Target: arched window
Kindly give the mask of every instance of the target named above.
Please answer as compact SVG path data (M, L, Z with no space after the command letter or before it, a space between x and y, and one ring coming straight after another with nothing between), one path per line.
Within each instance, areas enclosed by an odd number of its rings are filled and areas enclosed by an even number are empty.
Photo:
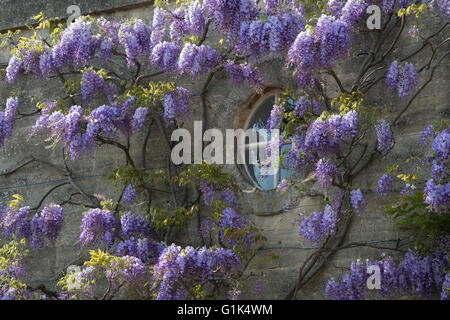
M252 183L254 186L261 190L271 190L275 189L281 180L290 176L290 171L285 169L280 164L280 169L272 175L260 175L261 169L261 164L260 153L258 152L258 148L266 148L271 139L270 132L265 139L262 135L258 135L258 142L256 143L245 145L246 155L245 153L246 160L243 168L247 177ZM269 90L249 103L249 110L246 114L241 125L244 130L252 128L256 131L266 128L267 121L269 117L274 104L278 103L279 97L281 89L275 89ZM280 151L280 155L289 150L290 145L284 145ZM251 164L249 160L251 156L256 158L259 164Z

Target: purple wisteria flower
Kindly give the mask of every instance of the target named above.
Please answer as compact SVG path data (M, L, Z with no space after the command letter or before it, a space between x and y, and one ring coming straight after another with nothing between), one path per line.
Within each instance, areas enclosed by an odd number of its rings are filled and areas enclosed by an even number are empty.
M430 141L436 137L437 135L436 131L434 129L433 125L428 125L421 134L419 140L419 144L426 146L430 143Z
M37 78L41 78L43 74L42 74L40 66L41 53L48 53L48 49L44 49L43 41L35 39L29 39L27 45L20 44L16 47L15 51L10 59L10 60L6 69L6 74L5 79L7 83L11 84L15 82L19 74L22 69L27 73L33 73Z
M362 17L366 14L366 9L368 5L366 1L364 0L348 0L342 9L342 13L340 17L340 20L350 25L353 25L360 21L361 21Z
M450 128L446 128L443 132L436 136L436 137L432 144L431 153L426 155L429 160L431 160L431 168L433 179L438 183L447 181L449 177L448 166L449 168L450 162L449 158L450 152Z
M166 12L163 8L157 7L155 7L153 18L151 36L151 46L154 47L163 41L165 28L165 25L168 20L166 16Z
M160 66L164 71L168 72L172 72L176 71L177 62L181 49L176 43L163 41L163 42L156 44L153 49L149 57L150 63L156 64Z
M226 247L231 248L238 246L242 247L246 250L250 250L254 249L255 243L255 234L250 228L250 221L245 217L239 214L237 210L231 207L225 208L222 212L221 219L219 225L221 229L220 230L219 234L221 241Z
M28 299L29 297L29 291L27 290L20 290L13 287L9 287L8 289L3 292L1 288L0 291L0 300L6 300L4 301L11 300L19 300Z
M0 229L2 229L4 237L10 237L14 235L20 238L25 238L32 248L37 250L42 249L45 239L55 243L60 232L64 221L64 213L62 208L58 205L52 203L48 203L41 212L38 212L33 215L30 207L26 206L19 209L11 206L0 208Z
M158 286L157 300L182 299L186 299L187 295L186 288L183 287L183 283L187 280L203 282L209 282L215 273L219 273L227 281L228 275L239 267L240 261L238 257L230 250L222 249L209 249L204 247L197 249L190 247L183 248L172 244L162 252L155 267L152 282L152 286Z
M87 20L83 17L80 17L68 26L62 33L60 39L52 49L51 53L54 69L60 69L63 65L72 64L78 67L84 67L90 64L90 63L93 58L96 51L100 45L100 41L99 37L94 36L92 29L92 22Z
M147 238L142 238L136 239L133 237L129 239L119 242L116 249L116 255L121 256L132 256L138 258L145 263L155 263L161 253L165 248L165 247L162 243L158 243L151 239Z
M386 77L386 83L390 88L391 90L395 88L398 92L398 96L401 98L408 96L412 89L417 85L418 75L416 70L413 64L407 62L404 66L399 65L397 61L393 61L393 62L387 72Z
M33 235L31 228L31 214L30 207L28 206L17 209L9 205L9 206L3 208L0 212L0 228L2 229L4 237L8 238L16 234L19 238L24 238L30 241Z
M447 0L436 0L435 3L436 3L442 17L449 19L450 19L450 8L449 1Z
M163 104L164 106L164 118L167 125L174 122L175 118L190 118L190 101L192 98L192 96L187 89L181 87L177 87L174 91L168 92L166 93Z
M147 55L150 48L151 29L146 25L139 19L137 19L131 23L122 23L120 26L118 31L119 41L125 50L127 61L129 67L134 66L140 54L147 53Z
M439 213L444 212L450 208L450 182L443 184L436 184L433 179L429 179L426 184L424 190L424 195L425 201L428 205L430 210L435 211L433 212Z
M235 290L236 289L232 290L229 290L228 295L228 299L231 300L238 300L241 293L241 291L239 290Z
M211 204L215 199L215 189L213 184L204 179L201 179L198 184L198 186L202 195L205 205L210 206Z
M192 2L186 7L185 14L185 22L190 31L195 35L201 37L205 31L206 27L205 10L199 0Z
M412 4L412 0L398 0L398 6L401 8L406 8L410 6Z
M267 122L267 129L280 129L280 126L282 122L282 116L284 112L284 109L280 105L274 104Z
M377 198L384 197L386 197L388 193L390 193L392 190L394 179L394 178L391 174L387 173L385 173L378 182L376 190L376 194Z
M83 74L81 86L81 91L83 100L87 101L86 100L93 96L98 92L106 91L105 90L106 88L104 80L102 76L97 72L93 70L89 69L87 69Z
M443 162L444 162L449 158L450 154L450 127L448 127L445 129L438 135L437 136L433 142L432 147L433 152L434 150L434 157L439 160Z
M339 173L334 163L329 160L325 159L321 159L317 162L316 167L316 174L317 180L320 185L322 189L326 190L330 187L334 177L337 177Z
M285 165L289 168L293 168L301 173L305 170L307 163L305 154L303 153L304 139L303 128L296 128L294 132L296 132L292 135L291 142L291 147L288 152L285 159Z
M148 113L147 108L135 108L136 97L132 96L123 102L112 101L111 105L102 105L92 110L87 116L83 107L75 105L71 107L67 114L62 113L60 110L51 112L56 104L54 101L50 103L51 107L44 108L41 113L35 124L30 130L29 135L32 136L40 133L48 136L49 140L54 143L62 142L71 159L77 159L84 153L93 155L96 142L99 138L118 141L121 134L128 138L140 130L143 126ZM105 86L105 92L111 93L109 87Z
M187 42L184 46L181 52L178 60L177 69L181 74L185 73L189 73L193 79L215 66L218 60L216 50L204 45L198 46L194 44Z
M256 2L252 0L239 0L241 1L234 0L230 1L212 0L205 0L203 4L208 18L211 19L216 26L225 32L229 34L228 38L231 39L238 36L240 24L243 21L252 20L258 17L259 11Z
M117 127L117 120L120 116L120 111L118 108L114 108L107 105L102 105L91 112L89 116L93 125L95 125L104 137L109 138L115 140L119 137L119 131Z
M447 300L448 298L449 293L450 289L450 273L447 273L445 277L445 279L442 286L441 295L441 300Z
M360 189L355 189L357 190L352 190L350 194L350 200L354 210L356 210L354 211L360 215L360 214L365 212L367 208L366 205L364 198Z
M124 207L128 207L135 203L136 191L134 186L132 184L128 184L124 190L124 192L122 198L121 203Z
M136 109L132 120L132 132L135 133L139 131L139 130L143 128L145 121L149 112L149 108L141 107L140 107Z
M399 97L404 97L408 96L412 89L417 85L418 79L418 75L416 69L412 63L410 63L406 62L402 70L402 72L399 78L397 88Z
M376 123L378 123L375 127L377 135L378 140L378 144L377 146L379 151L384 152L386 152L390 150L391 146L391 131L390 126L388 122L384 120L380 120Z
M111 39L107 38L105 38L101 40L98 56L101 63L105 64L109 61L112 56L113 43ZM42 69L42 63L41 65L41 70L44 72ZM42 62L42 58L41 61Z
M240 24L238 41L236 45L237 53L244 54L249 54L253 59L257 60L267 53L273 56L277 54L282 50L289 47L295 40L299 31L304 30L304 23L301 11L297 10L286 11L282 10L277 14L271 14L265 19L244 21Z
M224 203L225 204L235 208L237 208L238 204L235 192L231 189L230 188L226 188L222 190L221 189L220 194L221 198Z
M62 228L64 220L64 214L63 210L59 205L51 204L47 204L41 212L33 217L32 223L31 227L34 232L33 237L33 243L35 248L42 248L43 238L45 237L51 241L56 242L58 235Z
M328 281L325 291L325 297L330 298L337 300L360 300L365 299L365 283L367 279L367 265L369 265L369 262L363 263L358 259L357 261L352 263L350 268L351 272L350 274L345 274L342 278L340 283L333 278Z
M448 169L449 165L450 147L450 126L436 136L431 146L431 151L426 156L430 163L431 164L432 178L427 181L424 190L424 197L429 209L439 214L448 211L450 204L450 182L448 182L449 177L449 173Z
M5 138L12 136L14 117L16 114L19 105L17 97L9 97L6 102L6 107L4 111L0 111L0 147L4 145Z
M277 191L282 194L286 192L288 190L289 186L289 182L285 179L283 179L277 186Z
M393 61L388 70L386 76L386 83L390 88L392 91L395 87L396 88L400 73L401 73L401 68L396 60L394 61Z
M319 61L318 60L319 58L318 47L314 40L313 36L311 35L310 31L303 31L298 34L296 39L290 48L287 54L286 60L287 62L287 66L294 66L300 70L307 72L314 69L318 66Z
M346 55L350 46L350 22L343 20L331 21L328 19L322 19L322 17L318 20L315 36L319 38L320 44L319 52L322 65L326 67L332 67L337 59Z
M199 239L203 238L204 239L211 236L211 232L214 230L215 224L208 219L206 219L202 221L201 224L199 231Z
M261 93L264 87L264 80L258 68L255 67L248 63L238 64L231 60L227 60L224 66L226 71L230 74L232 81L237 84L244 82L248 83L248 84L258 92Z
M396 264L392 257L382 254L382 260L373 262L367 259L365 264L358 261L351 266L350 273L343 276L340 283L333 278L328 281L325 291L325 296L337 300L348 300L365 299L365 289L368 276L367 270L369 266L376 266L380 268L381 282L381 287L379 291L379 298L384 299L388 299L395 294L410 294L430 297L434 287L443 292L447 277L444 271L450 265L446 253L438 249L433 251L428 256L421 256L416 252L409 250L406 254L402 263ZM445 295L440 298L446 299Z
M355 135L357 129L358 119L358 113L355 111L350 111L342 116L334 115L330 117L328 121L325 120L321 117L317 118L308 128L305 135L305 139L303 149L307 152L309 157L312 158L317 157L318 159L331 154L333 155L340 151L341 140Z
M130 238L134 236L151 236L151 231L150 226L146 219L138 215L133 214L129 212L124 215L120 218L121 226L121 234L123 238Z
M18 56L14 55L10 58L8 65L6 69L6 74L5 78L6 82L10 84L14 83L18 76L23 63L23 62Z
M412 37L414 38L418 36L420 32L419 28L415 25L413 25L413 27L412 25L408 31L408 34Z
M304 96L302 96L296 101L294 109L294 116L296 116L300 117L304 115L311 106L311 101Z
M401 191L400 194L402 196L409 196L413 195L416 189L416 186L412 184L408 183L407 182Z
M169 26L170 32L170 40L178 45L183 45L183 39L190 34L191 30L190 26L187 22L185 17L186 15L186 8L180 7L173 11L172 14L173 19L171 19L170 28Z
M384 13L387 14L391 13L393 10L395 4L395 0L383 0L382 8Z
M338 18L341 16L342 10L346 3L346 1L342 0L329 0L328 2L328 6L327 11L331 13L334 16Z
M306 215L304 210L294 222L295 223L299 223L299 236L309 241L311 245L319 245L327 236L336 232L337 228L337 224L339 217L339 212L330 205L326 205L324 211L317 211L313 212L309 215Z
M150 275L148 267L137 257L133 256L124 256L119 259L114 259L108 269L105 273L106 278L112 282L115 286L120 285L121 282L125 283L134 287L143 289L146 282L150 280Z
M80 246L89 246L99 241L109 247L113 243L118 224L112 212L108 210L102 210L97 208L89 211L83 216L80 227L80 235L79 242Z

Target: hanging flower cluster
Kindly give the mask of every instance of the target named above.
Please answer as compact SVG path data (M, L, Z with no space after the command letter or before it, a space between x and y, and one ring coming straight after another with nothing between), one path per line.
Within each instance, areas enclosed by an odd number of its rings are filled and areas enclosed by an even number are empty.
M178 70L181 74L185 73L189 73L192 77L193 80L199 75L209 70L217 64L218 60L216 51L209 46L202 45L200 46L190 43L186 43L181 51L180 56L178 62Z
M377 135L378 141L378 150L384 152L386 152L390 150L391 146L391 131L390 126L388 122L384 120L379 120L377 125L375 127Z
M366 204L364 198L360 189L355 189L357 190L352 190L350 194L350 200L354 210L355 210L356 213L360 214L366 211Z
M13 124L13 119L17 111L19 105L17 97L9 97L6 102L6 107L4 111L0 111L0 147L4 145L5 138L12 136Z
M416 69L412 63L406 63L402 67L397 61L393 61L386 74L386 83L391 90L396 89L399 97L403 98L409 95L411 91L417 84L418 75Z
M108 247L112 246L116 232L118 232L118 223L115 218L112 212L108 210L97 209L93 209L84 214L81 222L80 229L80 235L79 242L80 246L90 246L98 242L102 243Z
M341 140L354 136L356 133L358 121L358 113L355 111L350 111L342 116L336 115L332 115L327 121L322 118L317 118L308 128L305 134L305 139L303 148L312 160L316 157L322 157L335 154L340 151L341 144Z
M264 87L264 80L258 68L253 66L248 63L237 64L231 60L227 60L224 66L226 71L229 73L231 78L234 83L239 84L243 82L247 83L254 89L259 93L261 93Z
M295 9L268 16L266 21L260 20L254 20L244 21L240 24L239 39L236 49L240 54L249 54L253 59L257 60L261 57L268 54L273 55L277 55L282 50L290 46L296 38L298 32L304 28L304 23L302 13L300 10Z
M117 244L116 255L121 256L131 256L136 257L145 263L149 263L156 260L159 256L159 255L165 247L163 244L159 243L152 239L152 231L148 221L142 217L128 212L121 217L120 222L121 227L120 232L120 237L121 241Z
M207 283L214 279L215 275L221 275L227 281L229 272L238 268L240 264L240 260L231 250L221 249L209 249L204 247L197 250L192 247L187 247L183 248L172 244L162 252L156 265L152 281L152 286L158 286L157 300L187 299L188 293L188 289L198 283ZM192 283L189 285L183 285L183 283L187 284Z
M124 190L121 202L122 205L126 207L131 205L134 204L136 195L136 191L133 185L132 184L128 184Z
M164 104L164 119L166 124L173 123L176 118L180 118L185 119L190 117L190 113L189 102L192 98L192 96L185 88L179 87L172 91L166 93L163 104Z
M439 249L426 256L421 256L416 252L409 250L406 254L402 263L398 265L394 262L393 258L383 254L381 260L373 262L368 259L365 264L358 260L351 265L350 273L343 276L341 282L339 282L333 278L327 283L325 293L327 297L337 300L356 300L365 299L365 291L367 279L374 271L367 272L369 266L380 267L381 283L381 288L379 291L379 298L384 299L390 298L395 294L409 294L430 297L434 287L443 292L440 298L447 299L446 291L442 287L447 276L444 271L450 266L447 256L444 251Z
M442 213L447 212L450 207L450 182L448 182L450 177L449 171L450 163L449 157L450 153L450 127L448 127L439 134L434 140L431 147L431 151L427 158L430 161L431 165L432 178L428 180L425 186L424 191L425 202L428 204L430 209L438 213Z
M334 16L324 14L319 17L314 33L309 30L300 32L288 52L286 59L287 66L295 68L298 73L297 80L299 87L304 88L308 88L313 87L314 81L312 77L312 73L320 68L329 68L333 67L336 60L346 55L349 49L351 40L350 36L352 23L355 23L354 19L350 19L353 8L348 13L338 18Z
M388 193L390 193L392 190L393 185L394 181L394 177L390 174L389 173L385 173L378 182L376 190L376 194L378 198L382 197L386 197Z
M147 108L141 108L135 109L135 98L134 96L121 103L115 103L111 105L103 105L92 110L89 115L85 115L83 107L76 105L71 107L67 115L60 111L52 111L52 105L42 111L40 116L30 131L30 135L41 133L48 135L51 140L56 143L61 139L71 159L76 159L80 157L82 153L92 152L96 141L99 137L115 140L119 139L121 133L127 137L129 137L141 129L147 116L148 112Z
M7 207L0 203L0 229L3 233L4 237L8 238L14 235L21 239L26 239L27 241L33 249L42 249L45 239L55 243L63 225L64 219L64 213L62 208L58 205L51 203L47 204L43 210L34 214L29 206L22 207L18 208L18 206L11 203Z
M429 210L439 214L446 213L450 207L450 190L449 175L450 135L450 127L446 128L439 133L435 131L433 125L426 127L420 136L417 146L423 154L417 161L416 166L419 164L431 169L431 173L423 188L424 201L428 206ZM377 197L381 196L385 197L388 193L392 191L394 179L392 173L385 173L379 181L376 190ZM410 196L418 190L417 186L411 182L407 182L401 192L401 196ZM388 142L382 142L385 144Z
M324 211L317 211L310 213L312 214L307 215L305 211L304 211L298 215L293 222L293 225L299 224L299 236L304 239L309 241L310 245L318 245L324 240L331 234L335 233L337 229L337 225L339 218L339 211L334 208L330 205L326 205Z

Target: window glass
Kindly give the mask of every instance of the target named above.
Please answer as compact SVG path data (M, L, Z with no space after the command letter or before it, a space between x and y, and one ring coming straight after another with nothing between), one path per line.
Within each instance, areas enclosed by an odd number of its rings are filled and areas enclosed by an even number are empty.
M257 148L249 148L246 152L246 171L257 187L264 190L271 190L275 189L280 181L285 178L287 178L292 174L288 169L283 169L282 163L278 175L260 175L261 168L260 164L261 160L259 157ZM275 94L268 97L261 102L251 117L247 128L252 128L257 131L261 129L266 129L267 120L268 120L272 109L278 98L279 97ZM258 165L250 164L249 162L251 152L258 161ZM286 152L290 149L291 145L289 144L283 146L280 151L280 155ZM270 141L270 131L268 131L267 141ZM261 142L261 136L258 136L258 141Z

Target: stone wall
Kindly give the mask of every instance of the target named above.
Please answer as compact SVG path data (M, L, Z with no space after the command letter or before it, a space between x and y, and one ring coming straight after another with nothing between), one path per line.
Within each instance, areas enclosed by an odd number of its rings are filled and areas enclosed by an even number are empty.
M257 279L261 279L265 298L279 299L284 297L296 279L299 267L312 251L308 243L299 240L297 227L290 225L296 215L304 209L310 212L324 208L319 197L303 199L297 209L283 214L265 216L260 213L278 210L295 195L291 194L280 196L273 191L256 192L253 186L247 183L235 166L225 165L226 170L234 174L243 191L239 198L244 211L263 232L268 240L249 266L249 270L254 276L249 277L248 286L252 287ZM354 183L360 186L366 198L368 209L364 215L353 220L344 242L391 240L406 237L407 233L394 228L392 219L384 215L382 204L373 198L376 184L386 168L393 163L405 161L421 131L430 123L436 120L450 118L448 82L449 78L448 70L443 66L435 72L432 86L427 87L411 106L399 126L395 128L395 149L386 159L376 161L362 173ZM78 206L65 206L66 220L62 234L55 246L50 246L35 254L30 266L30 283L36 285L42 283L53 289L59 272L69 265L86 258L86 252L79 250L77 244L82 209ZM222 129L233 128L236 116L254 93L248 86L234 86L226 73L219 73L210 84L206 98L208 121L208 127ZM12 194L19 193L23 195L27 204L35 207L45 192L67 179L57 170L38 161L11 175L0 177L0 201L6 201ZM108 146L97 149L94 158L85 157L69 164L74 174L76 183L90 194L100 193L117 199L119 190L105 180L105 175L125 164L125 158L121 152ZM0 171L15 167L31 156L62 166L61 148L46 149L38 138L27 139L27 133L36 118L26 117L15 121L14 134L0 150ZM361 247L339 251L298 295L298 299L322 299L327 278L339 276L348 271L351 261L378 258L381 250ZM31 22L30 18L42 11L48 16L66 17L65 8L74 1L16 1L1 1L0 30L20 26ZM108 18L122 18L137 17L151 24L152 8L150 1L78 1L83 14L90 13L101 14ZM61 84L57 78L45 84L31 76L22 76L15 85L7 85L3 80L0 84L0 100L2 105L13 89L26 90L29 94L42 99L61 94ZM347 88L357 75L359 65L364 58L357 56L357 52L366 51L375 33L364 32L354 40L356 44L352 54L336 70ZM394 94L386 94L386 86L380 81L367 97L366 105L381 110L390 116L405 105L406 101L398 99ZM291 73L282 70L283 61L273 59L260 65L267 86L286 87L296 85ZM157 129L153 124L150 143L147 148L147 166L155 169L165 168L166 164L162 151L165 147ZM194 83L188 79L183 79L183 85L195 95L192 120L200 120L202 116L199 93L205 78ZM186 231L176 237L182 242L198 244L196 221L192 221ZM403 57L423 44L404 38L393 57ZM75 191L71 185L64 185L49 197L47 201L62 202ZM141 159L141 147L145 134L140 134L132 143L132 152L136 159ZM160 194L154 194L154 201L163 206L171 200ZM7 48L0 50L0 63L7 62L10 56ZM34 109L31 103L22 101L21 112L29 112ZM427 49L412 61L422 66ZM440 22L436 18L429 26L429 33L436 29ZM332 85L328 94L332 96L337 94L338 88ZM255 298L251 290L245 297ZM419 86L425 81L422 75ZM386 246L395 245L391 242L386 242ZM397 256L393 250L387 253Z

